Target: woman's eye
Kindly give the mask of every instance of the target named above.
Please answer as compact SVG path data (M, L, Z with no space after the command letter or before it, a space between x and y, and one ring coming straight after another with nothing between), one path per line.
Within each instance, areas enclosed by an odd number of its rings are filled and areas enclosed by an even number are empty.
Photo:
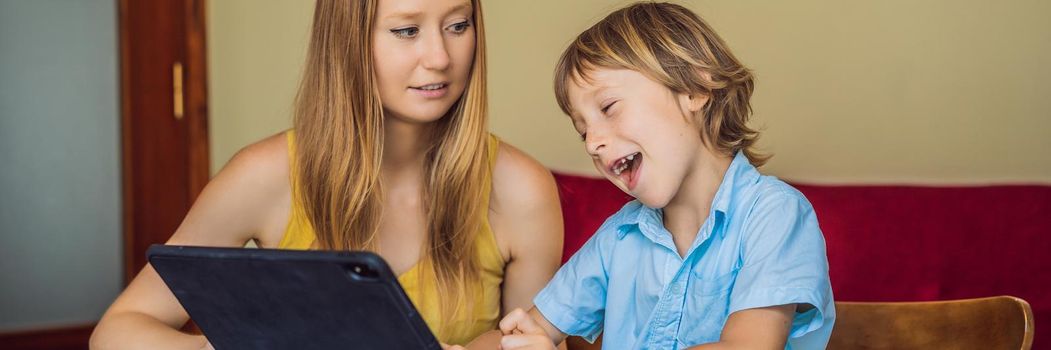
M464 33L470 26L470 25L469 21L464 21L451 25L448 29L454 33L459 34L460 34Z
M399 28L390 30L396 37L403 38L413 38L419 33L419 29L416 27L407 27L405 28Z

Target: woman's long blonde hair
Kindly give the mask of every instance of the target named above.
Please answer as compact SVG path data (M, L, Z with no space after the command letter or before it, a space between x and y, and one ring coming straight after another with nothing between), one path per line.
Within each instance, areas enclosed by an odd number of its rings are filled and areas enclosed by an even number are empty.
M382 213L383 185L380 176L384 139L384 113L378 92L372 53L372 30L376 15L378 0L317 0L313 26L304 74L294 109L296 194L301 201L316 235L318 248L332 250L376 250L378 223ZM487 199L482 197L489 186L485 39L480 0L472 0L475 37L475 55L466 90L450 111L433 126L434 143L426 152L424 195L427 232L422 261L435 272L443 319L449 320L460 311L458 306L469 306L466 297L480 278L478 255L474 242L485 216Z

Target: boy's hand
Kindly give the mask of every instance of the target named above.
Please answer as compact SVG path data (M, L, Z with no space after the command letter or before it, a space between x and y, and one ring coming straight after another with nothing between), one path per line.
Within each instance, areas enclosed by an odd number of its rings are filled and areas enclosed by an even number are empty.
M555 349L554 342L549 337L543 328L526 312L520 308L512 311L500 321L499 326L504 335L501 340L501 349Z

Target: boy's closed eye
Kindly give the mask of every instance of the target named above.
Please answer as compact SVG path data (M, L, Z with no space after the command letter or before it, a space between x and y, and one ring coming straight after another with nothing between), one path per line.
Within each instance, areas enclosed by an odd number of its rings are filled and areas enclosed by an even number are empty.
M573 126L576 131L580 137L581 141L585 141L587 133L583 122L576 117L570 116Z
M619 100L614 100L603 105L600 109L602 114L608 117L611 110L613 106L619 102ZM578 126L576 126L577 122L574 122L580 136L581 141L586 141L587 133L586 131L580 131L581 128Z

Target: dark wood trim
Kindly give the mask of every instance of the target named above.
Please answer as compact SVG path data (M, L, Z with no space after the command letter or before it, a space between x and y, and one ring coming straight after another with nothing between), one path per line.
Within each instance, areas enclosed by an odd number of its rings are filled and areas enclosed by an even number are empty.
M131 134L126 131L131 122L132 108L129 92L131 73L130 66L125 63L130 61L130 32L127 28L128 24L128 0L118 0L118 21L120 69L121 142L122 206L122 215L123 261L123 275L124 285L128 284L137 273L132 267L133 245L128 243L134 241L133 221L135 204L132 185L133 171L133 165L131 147L132 143Z
M123 209L124 264L125 284L129 283L145 264L145 248L152 243L163 243L172 234L185 213L209 180L207 80L205 0L161 0L146 2L134 0L118 0L119 10L121 74ZM175 61L182 64L183 118L176 120L170 112L173 105L170 95L165 95L172 83L170 67Z
M186 74L186 101L187 119L189 126L190 167L188 195L191 203L195 201L197 196L203 189L210 178L208 130L207 77L206 35L206 0L186 0L186 24L185 28L186 46L185 62L187 67Z
M88 349L89 339L96 324L81 325L58 328L5 333L0 333L0 343L5 350L75 350Z

